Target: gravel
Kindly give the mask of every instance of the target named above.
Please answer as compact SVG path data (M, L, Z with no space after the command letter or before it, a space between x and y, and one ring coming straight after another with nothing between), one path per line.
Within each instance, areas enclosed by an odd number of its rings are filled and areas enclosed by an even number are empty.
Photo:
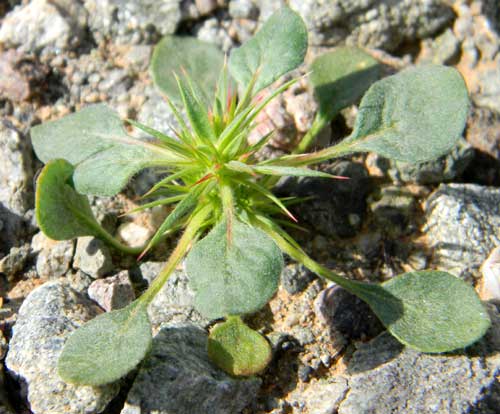
M31 411L35 414L57 413L74 414L102 412L118 391L117 383L100 387L77 386L64 383L57 374L57 361L65 341L69 334L84 323L100 313L99 308L86 298L72 289L64 281L53 281L45 284L31 292L20 308L17 321L13 328L13 333L6 359L6 366L12 376L22 384L22 396L28 400Z

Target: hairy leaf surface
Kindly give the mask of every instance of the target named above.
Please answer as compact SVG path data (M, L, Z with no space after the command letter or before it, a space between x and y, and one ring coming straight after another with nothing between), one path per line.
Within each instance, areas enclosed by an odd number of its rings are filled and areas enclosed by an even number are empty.
M261 231L234 219L229 230L225 220L221 222L203 239L196 244L188 255L186 262L186 270L189 276L191 285L195 293L195 307L205 316L211 318L255 312L264 306L274 294L278 286L280 274L283 267L283 258L280 250L271 238Z
M150 347L152 339L146 304L136 301L122 309L101 314L78 329L68 338L58 362L58 373L64 381L71 383L96 386L106 384L118 380L136 367L139 362L143 359Z
M411 347L424 352L446 352L456 350L468 346L484 335L490 324L490 320L486 311L473 288L461 280L445 272L437 271L421 271L402 274L380 285L363 285L359 283L357 287L351 290L366 301L391 333L401 342Z
M155 165L162 160L175 160L175 157L170 157L168 151L147 143L134 139L127 135L121 120L116 113L104 104L97 104L85 108L80 111L55 121L45 123L32 128L31 135L34 149L39 159L46 163L53 159L64 159L75 166L74 185L78 193L106 196L111 196L119 192L133 175L144 168Z
M223 66L224 56L222 52L213 44L201 41L192 37L170 36L165 36L154 49L151 66L151 71L154 82L159 89L174 102L181 103L182 99L174 74L180 75L185 70L191 78L196 80L197 86L202 92L205 98L210 99L214 96L219 77L220 72Z
M38 225L47 236L55 240L66 240L81 236L96 235L95 226L99 226L93 215L87 197L76 192L72 184L72 176L75 168L68 162L64 160L53 160L45 165L37 180L36 193L36 217Z
M238 48L233 50L229 59L229 68L232 76L245 90L257 72L257 77L253 89L255 93L269 85L286 73L296 68L303 62L307 49L307 29L301 17L288 7L283 7L272 15L264 24L255 36Z
M346 141L353 151L372 151L389 158L406 162L423 162L437 158L451 149L461 135L464 128L469 106L468 93L463 79L456 69L434 65L429 65L407 69L399 73L376 82L368 91L362 99L353 133Z
M310 78L317 99L319 103L319 108L318 115L326 121L328 121L332 118L342 109L350 105L354 104L380 75L381 70L381 66L377 60L367 53L360 49L355 47L342 47L321 55L315 59L311 66L312 72Z
M226 372L234 376L248 376L256 374L263 370L270 361L272 353L271 347L268 341L261 335L244 324L239 317L229 317L227 321L215 326L211 331L208 340L208 354L211 360L218 366Z

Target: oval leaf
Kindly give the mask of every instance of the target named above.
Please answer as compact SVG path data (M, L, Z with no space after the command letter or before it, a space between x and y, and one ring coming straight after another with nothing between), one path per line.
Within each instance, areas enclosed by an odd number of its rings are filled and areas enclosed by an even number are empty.
M189 276L191 285L195 293L195 305L199 312L205 316L213 319L229 315L236 315L254 312L262 308L276 292L283 263L282 253L272 239L263 232L238 221L234 219L231 228L227 228L226 221L222 221L202 240L195 245L188 256L186 262L186 270Z
M229 317L227 321L216 326L211 331L208 340L208 354L213 363L226 372L234 376L248 376L256 374L265 369L271 359L272 351L270 344L264 337L244 324L239 317Z
M148 317L146 304L136 301L122 309L102 314L87 323L77 330L68 338L58 362L58 373L64 381L77 384L96 386L106 384L118 380L136 367L144 357L151 345L151 329Z
M45 166L38 177L36 189L36 219L41 230L50 238L56 240L67 240L81 236L96 235L95 228L99 225L93 215L87 197L76 192L72 185L73 166L65 160L52 160Z
M311 68L312 72L310 78L317 99L319 103L318 115L326 121L330 120L341 110L346 107L355 103L369 87L374 82L380 77L381 70L381 66L377 60L367 53L360 49L355 47L341 47L329 52L321 55L313 61Z
M490 320L486 311L473 288L461 280L445 272L437 271L420 271L400 275L380 285L357 284L357 287L348 289L366 301L391 333L401 342L420 351L433 353L453 351L468 346L482 337L490 325Z
M245 91L257 72L254 87L254 93L269 85L286 73L296 68L303 62L307 49L307 29L301 17L288 7L283 7L272 15L264 24L255 36L238 48L232 51L229 60L229 69L231 74Z
M346 142L352 151L372 151L386 157L405 162L423 162L437 158L451 149L461 135L464 128L469 106L468 93L463 79L456 69L434 65L430 65L408 69L379 81L372 85L361 101L359 112L353 132Z
M180 75L185 70L191 78L196 80L196 85L202 92L206 98L211 99L215 94L216 87L224 61L224 54L213 44L204 42L192 37L169 36L165 36L157 45L154 49L150 71L154 82L159 89L163 93L176 103L182 103L182 99L174 74Z
M119 192L133 175L142 169L157 164L160 158L164 161L171 159L168 155L167 151L148 143L137 140L127 135L121 120L115 112L102 103L84 108L80 111L58 120L45 123L31 128L31 136L34 149L39 159L46 163L53 159L64 159L75 166L74 187L80 193L107 196L112 196Z

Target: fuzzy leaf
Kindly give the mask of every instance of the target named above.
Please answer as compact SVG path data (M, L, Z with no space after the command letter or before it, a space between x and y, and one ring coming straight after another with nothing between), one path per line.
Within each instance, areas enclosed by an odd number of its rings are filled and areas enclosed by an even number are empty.
M374 152L389 158L405 162L423 162L437 158L451 149L461 135L464 128L469 106L468 93L463 79L456 69L434 65L429 65L408 69L379 81L372 85L361 101L359 112L352 135L346 141L352 151Z
M118 380L137 366L149 349L151 344L151 329L147 313L147 305L137 301L122 309L102 314L87 323L77 330L68 338L58 362L58 373L64 381L77 384L96 386L106 384Z
M307 29L301 17L288 7L283 7L272 15L264 24L255 36L238 48L232 51L229 60L229 68L232 76L245 90L258 70L257 78L253 89L255 93L274 82L281 76L297 67L303 62L307 49Z
M210 99L214 96L219 77L220 72L223 66L224 56L222 52L213 44L204 42L192 37L169 36L165 36L154 49L151 66L151 71L154 82L161 92L168 96L171 100L177 103L183 103L174 74L180 75L183 69L188 73L191 78L196 80L198 86L206 97Z
M39 159L46 163L53 159L64 159L75 166L74 182L75 188L79 193L107 196L111 196L119 192L126 184L133 174L144 168L157 164L159 160L175 160L175 157L170 157L168 151L147 143L132 138L127 135L121 120L114 111L102 104L87 107L80 111L55 121L45 123L32 128L31 135L34 149Z
M272 353L271 347L267 340L261 335L244 324L239 317L229 317L227 321L216 326L211 331L208 340L208 354L211 360L220 368L231 375L236 376L248 376L256 374L263 370L270 361Z
M186 270L189 276L191 285L195 293L195 305L199 312L209 318L217 318L228 315L236 315L254 312L263 307L274 294L278 286L280 274L283 267L283 260L282 253L272 239L263 232L234 219L232 223L232 228L228 230L225 220L221 222L202 240L193 247L186 260Z
M437 271L419 271L400 275L380 285L358 284L355 289L349 289L366 301L391 333L401 342L420 351L433 353L453 351L468 346L484 335L490 324L488 315L479 298L472 287L461 280L445 272Z
M367 53L360 49L355 47L342 47L321 55L315 59L311 66L312 72L310 78L317 99L319 103L319 108L318 115L327 121L331 119L342 109L355 103L369 87L372 83L376 81L380 75L381 67L377 60Z
M44 167L37 180L36 193L36 217L38 225L47 236L55 240L66 240L88 235L96 235L95 226L99 226L93 215L87 197L76 192L72 185L73 166L65 160L52 160Z

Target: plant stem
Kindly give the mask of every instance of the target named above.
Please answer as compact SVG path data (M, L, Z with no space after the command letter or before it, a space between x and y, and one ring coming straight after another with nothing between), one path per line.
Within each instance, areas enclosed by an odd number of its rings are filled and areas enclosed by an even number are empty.
M199 230L205 220L212 211L212 207L208 205L202 208L195 213L190 220L174 251L171 254L167 262L161 272L151 284L145 293L139 299L142 303L149 304L166 282L184 256L191 243L196 237Z
M308 132L306 133L300 142L297 146L292 152L292 154L301 154L307 151L314 141L318 133L325 127L328 122L326 119L321 117L317 115L314 120L312 125Z
M272 237L280 249L291 257L305 266L312 271L325 278L337 284L362 299L368 298L364 293L367 287L370 291L370 284L347 279L321 265L308 256L305 252L300 249L293 246L275 231L264 223L258 222L256 224Z
M139 255L143 250L145 246L133 247L127 246L120 242L103 228L100 226L94 226L94 229L96 232L95 236L99 238L105 242L109 245L122 252L126 254L135 255Z

